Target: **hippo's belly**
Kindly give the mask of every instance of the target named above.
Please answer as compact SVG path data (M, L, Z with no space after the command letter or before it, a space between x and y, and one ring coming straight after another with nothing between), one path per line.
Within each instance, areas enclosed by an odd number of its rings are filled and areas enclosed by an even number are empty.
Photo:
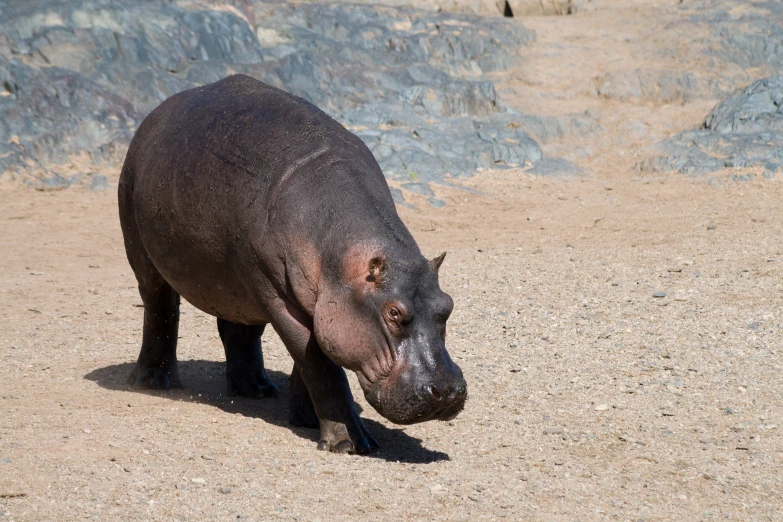
M165 183L157 184L155 193L137 194L137 224L144 248L157 269L174 290L194 306L207 313L235 323L246 324L258 324L270 322L259 299L259 288L265 286L266 280L258 264L246 260L253 257L248 231L232 225L230 219L225 219L232 213L220 208L221 202L202 198L197 202L187 202L188 197L174 197L177 191Z

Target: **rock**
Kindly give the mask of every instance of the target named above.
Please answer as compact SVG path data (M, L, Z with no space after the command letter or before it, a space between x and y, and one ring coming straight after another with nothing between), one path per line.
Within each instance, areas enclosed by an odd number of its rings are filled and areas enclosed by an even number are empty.
M502 5L498 6L499 0L384 0L383 5L402 7L412 7L423 10L433 12L443 12L476 14L500 16L502 13ZM375 4L378 0L357 0L352 3L367 4ZM309 0L322 3L332 3L332 0Z
M606 404L600 404L594 407L594 409L597 411L606 411L610 409L610 405Z
M200 484L205 484L205 482L206 482L204 478L192 478L191 481L192 483L202 485Z
M555 177L563 179L567 179L580 174L581 170L574 164L566 160L559 158L543 158L534 164L533 167L527 170L528 173L540 176Z
M597 94L603 97L623 101L633 101L637 102L651 100L660 103L691 102L697 100L720 97L732 91L736 78L714 77L702 73L689 71L675 72L668 70L646 70L636 69L628 71L617 71L608 73L599 79Z
M402 183L402 188L414 193L429 196L434 196L434 193L430 187L426 184L419 182L413 183Z
M783 76L776 76L756 81L741 91L727 98L719 104L706 116L702 128L683 132L658 144L660 154L637 165L640 170L662 171L673 170L692 176L699 176L726 168L759 166L763 168L763 177L771 178L783 168ZM734 181L745 181L753 178L753 174L739 174L730 177Z
M662 291L657 291L652 294L652 296L655 298L663 298L667 296L667 293Z
M89 189L93 192L98 192L112 188L105 176L97 174L92 174L90 177Z
M545 433L548 435L560 434L564 433L564 429L561 427L554 426L550 426L545 428Z
M397 188L390 187L390 189L394 202L403 206L410 208L415 208L411 204L406 202L403 195L401 190Z
M408 6L435 12L449 12L478 14L494 16L518 17L548 15L566 15L578 12L596 10L605 7L605 1L599 0L549 0L545 1L537 0L384 0L383 4L393 6ZM373 4L377 2L371 0L359 0L355 3ZM332 0L314 0L328 3Z
M700 0L692 2L684 2L682 8L685 14L689 14L690 22L705 27L709 27L709 46L701 51L705 56L733 64L746 70L752 68L761 68L768 71L779 70L783 64L783 29L778 22L783 14L783 5L779 2L756 2L752 0L712 0L708 2Z
M627 434L623 434L618 436L619 440L633 444L644 445L645 445L645 443Z
M544 136L563 131L555 119L531 117L504 107L486 73L507 71L519 61L519 50L533 43L534 35L515 20L451 12L433 12L430 2L393 2L424 7L427 11L381 5L254 2L251 8L226 9L221 3L139 2L128 0L83 0L52 2L15 2L0 6L0 114L0 172L15 172L41 190L59 190L82 183L82 175L69 176L51 171L53 166L67 163L72 156L86 154L95 165L117 165L122 161L129 142L141 120L161 101L182 90L215 81L237 71L304 97L336 118L367 142L388 178L403 182L414 181L420 189L449 176L471 175L479 168L533 167L544 158L540 147L526 129L534 128ZM543 175L578 172L572 164L552 162L535 173ZM92 174L84 185L95 191L109 187L108 179ZM476 8L461 11L486 12L485 0L476 0ZM47 173L43 176L24 178L31 167ZM446 203L427 193L429 205L441 206ZM402 192L395 192L395 200L403 204Z
M229 494L232 492L231 488L223 486L219 488L220 493L225 494Z
M578 0L575 2L572 0L550 0L546 1L536 0L506 0L497 3L500 5L508 5L510 12L514 17L529 16L552 15L562 15L571 14L578 11L577 4L586 4L590 0Z

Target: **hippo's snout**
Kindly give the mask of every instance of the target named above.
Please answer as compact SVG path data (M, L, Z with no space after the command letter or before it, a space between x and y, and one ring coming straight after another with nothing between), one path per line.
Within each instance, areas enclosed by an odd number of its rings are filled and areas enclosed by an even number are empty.
M398 424L411 424L433 420L451 420L461 412L467 399L467 384L458 366L452 363L435 372L422 374L414 367L409 366L398 373L393 374L373 390L365 390L365 396L381 415Z
M433 414L432 418L440 420L450 420L456 417L463 408L467 397L467 384L460 372L460 376L451 380L435 384L425 385L420 393L424 401L433 405Z
M418 390L417 397L422 404L429 405L430 411L429 419L450 420L454 418L463 408L467 397L467 384L459 371L459 375L453 374L448 378L433 382L421 385Z

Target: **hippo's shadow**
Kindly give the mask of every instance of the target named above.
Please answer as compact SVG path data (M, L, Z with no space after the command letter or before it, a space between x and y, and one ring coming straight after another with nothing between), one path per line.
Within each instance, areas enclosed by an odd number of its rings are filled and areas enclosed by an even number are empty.
M216 407L228 413L261 419L272 424L288 428L298 436L317 442L319 435L318 430L292 427L288 421L288 397L290 392L289 375L282 372L267 370L268 378L280 388L280 397L274 398L252 399L228 396L226 392L225 363L205 360L179 361L179 371L185 388L165 391L133 388L125 382L136 363L127 363L108 366L91 371L84 378L95 382L106 389L128 391L188 402L196 402ZM382 447L368 456L387 460L409 463L428 463L450 459L448 454L423 447L420 439L412 437L400 429L394 429L372 420L363 418L365 425ZM361 412L358 403L356 408Z

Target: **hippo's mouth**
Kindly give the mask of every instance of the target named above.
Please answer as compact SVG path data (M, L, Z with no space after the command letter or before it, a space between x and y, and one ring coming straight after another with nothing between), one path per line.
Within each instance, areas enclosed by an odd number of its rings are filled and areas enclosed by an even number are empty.
M374 382L361 372L356 373L366 399L375 410L385 418L397 424L408 425L434 420L448 421L454 419L464 408L464 400L442 404L434 404L430 401L426 401L412 394L401 397L394 397L388 390L384 393L384 383L388 380L384 378Z
M377 381L371 381L361 370L356 372L357 377L366 399L376 410L379 414L384 415L382 411L382 402L381 398L382 392L382 384L385 378Z

